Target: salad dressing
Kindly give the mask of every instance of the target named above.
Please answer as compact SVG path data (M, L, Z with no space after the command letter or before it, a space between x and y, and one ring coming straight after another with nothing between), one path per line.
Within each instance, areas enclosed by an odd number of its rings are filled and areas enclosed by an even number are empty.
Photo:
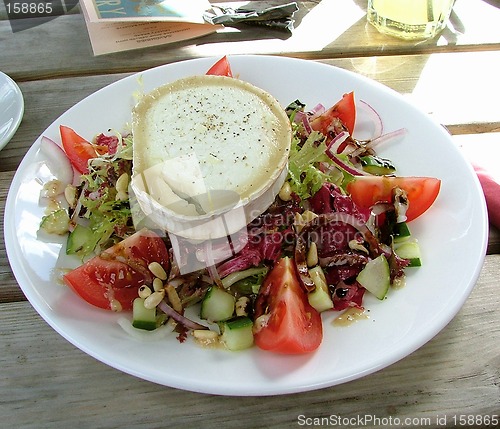
M364 308L355 307L351 307L346 310L341 314L333 320L332 324L336 326L340 326L345 327L349 326L361 320L365 319L369 319L369 316Z
M192 336L196 344L204 348L217 349L226 349L225 345L221 342L218 334L214 331L205 331L205 333L213 333L216 335L199 335L199 333L195 332L192 333Z

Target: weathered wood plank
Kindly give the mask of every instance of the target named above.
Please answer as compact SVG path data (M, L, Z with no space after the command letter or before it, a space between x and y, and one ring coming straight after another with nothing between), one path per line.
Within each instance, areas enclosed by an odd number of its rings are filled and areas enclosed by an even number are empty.
M11 171L9 172L0 172L0 211L1 215L0 220L0 303L20 301L25 301L26 299L17 282L11 270L6 251L4 236L4 216L6 199L14 173Z
M437 39L420 42L403 42L380 34L366 22L366 1L356 0L325 0L318 2L310 1L300 2L301 7L296 16L295 28L292 34L245 25L235 29L228 28L217 33L197 39L178 43L97 57L93 56L83 16L74 14L59 17L49 22L13 34L9 22L5 20L0 21L0 40L9 45L9 49L2 52L1 69L19 81L89 74L117 73L143 70L158 65L198 57L231 54L267 54L292 56L309 59L416 54L426 53L489 50L496 50L500 45L500 9L481 0L469 0L465 2L457 2L452 20L455 26L447 29ZM60 43L64 40L71 40L71 43Z
M368 377L329 389L278 397L256 398L219 397L186 392L160 386L123 374L98 362L72 346L50 328L27 303L0 304L0 338L2 375L0 379L0 406L3 426L9 427L65 429L69 427L89 428L94 427L108 428L131 427L143 428L164 427L189 428L236 427L255 428L270 427L283 428L297 426L300 414L306 418L328 418L356 419L360 418L425 419L413 427L445 427L437 423L437 416L446 417L449 425L454 416L461 414L489 415L498 414L500 407L500 357L497 352L500 339L500 314L498 310L498 279L500 275L500 255L488 256L476 287L458 315L442 332L420 349L401 361ZM366 427L388 427L382 423ZM365 427L356 422L348 427Z

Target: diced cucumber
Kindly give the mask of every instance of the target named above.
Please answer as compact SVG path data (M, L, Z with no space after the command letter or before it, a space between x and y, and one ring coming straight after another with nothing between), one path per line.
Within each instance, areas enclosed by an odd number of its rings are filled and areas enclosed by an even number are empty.
M404 241L410 238L411 237L411 233L409 228L406 222L395 223L393 230L394 240L395 243Z
M66 251L67 254L87 254L92 252L96 246L97 240L93 233L91 229L80 224L77 224L74 230L69 234L67 242Z
M390 161L386 159L371 155L360 157L361 162L363 170L371 174L378 175L386 175L394 173L396 169Z
M374 295L380 300L384 299L390 286L390 271L388 261L384 255L381 255L376 258L368 262L363 270L358 275L356 279L358 283Z
M65 209L58 209L43 217L40 226L41 229L50 234L55 234L62 235L67 234L70 220L68 214Z
M144 299L139 297L133 301L133 320L132 325L136 328L150 331L156 329L157 325L156 320L156 307L149 309L144 306Z
M316 287L312 292L308 294L308 298L309 304L319 312L322 312L333 308L333 302L331 296L329 292L328 287L324 273L320 265L310 269L309 272L310 276L314 283Z
M216 286L212 286L208 290L201 304L201 308L200 315L203 319L215 322L223 321L229 319L233 316L235 308L235 297L229 293Z
M417 267L421 266L421 257L419 243L415 240L408 240L410 241L405 241L401 243L394 244L394 251L399 257L404 259L408 259L410 262L408 266L411 267Z
M250 347L254 344L253 331L253 321L247 317L238 317L233 319L218 323L221 331L221 335L220 339L227 348L232 351L242 350Z

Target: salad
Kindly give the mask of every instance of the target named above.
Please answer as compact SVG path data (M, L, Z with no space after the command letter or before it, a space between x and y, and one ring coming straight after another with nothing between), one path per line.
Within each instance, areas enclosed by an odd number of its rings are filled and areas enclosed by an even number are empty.
M238 253L221 262L187 274L181 274L174 257L170 238L133 212L138 209L128 188L132 167L133 135L117 133L100 134L91 141L83 138L68 126L60 126L62 147L46 138L42 138L42 149L61 160L62 177L44 186L44 195L50 202L47 215L41 220L41 229L49 233L68 234L66 252L83 260L80 266L64 275L64 282L90 304L107 310L131 311L130 322L137 332L154 331L168 327L176 331L181 342L190 334L205 344L222 344L232 351L253 346L279 353L305 353L315 351L321 343L323 332L321 312L363 309L363 295L371 293L381 300L386 298L391 287L403 284L406 268L421 265L418 241L412 235L408 224L427 210L439 195L440 179L427 177L399 177L391 161L377 156L375 149L386 141L404 134L404 130L378 135L364 142L353 138L357 104L351 91L330 108L318 105L310 109L297 99L285 108L294 130L287 178L273 204L247 226L247 243ZM233 77L230 65L225 56L206 73ZM199 306L199 318L187 317L186 308Z

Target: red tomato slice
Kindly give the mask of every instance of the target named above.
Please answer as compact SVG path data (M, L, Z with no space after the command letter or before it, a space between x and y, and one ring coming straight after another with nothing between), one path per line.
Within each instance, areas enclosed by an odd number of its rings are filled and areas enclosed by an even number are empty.
M64 282L81 297L92 305L105 309L113 309L117 301L123 310L130 310L134 299L138 297L138 288L144 284L151 284L153 277L147 266L156 260L168 273L169 263L169 256L168 251L161 237L148 230L141 230L91 259L82 265L63 276Z
M84 174L88 172L88 160L94 158L97 156L96 148L89 142L79 135L71 128L61 125L60 128L60 133L64 150L71 163L79 172Z
M434 202L439 194L441 182L439 179L427 177L399 177L377 176L361 176L348 183L347 190L356 204L362 208L370 209L376 202L390 202L392 198L392 191L396 186L407 192L409 207L407 213L407 222L416 218L426 211Z
M233 77L232 72L227 56L224 56L219 60L208 70L206 74L209 75L215 75L222 76Z
M278 353L293 354L312 352L318 348L322 340L322 321L318 312L309 304L306 293L302 288L298 279L294 260L286 257L279 260L265 279L261 287L255 303L255 321L254 336L255 344L260 348Z
M344 94L342 99L329 109L310 123L313 130L320 131L323 135L328 135L329 128L334 118L339 118L352 136L352 134L354 129L356 116L356 110L354 96L354 92L349 92L351 93Z

